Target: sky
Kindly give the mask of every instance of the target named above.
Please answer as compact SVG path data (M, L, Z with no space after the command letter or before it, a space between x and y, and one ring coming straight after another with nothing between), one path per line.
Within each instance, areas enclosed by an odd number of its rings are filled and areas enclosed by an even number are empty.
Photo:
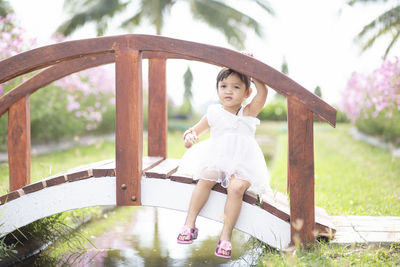
M353 71L367 74L380 66L387 42L385 39L380 41L371 49L361 54L359 46L354 42L354 38L361 29L396 1L391 1L385 6L373 4L367 5L359 4L353 7L346 5L344 0L331 0L327 1L315 0L291 0L269 1L276 14L273 18L256 5L244 0L232 0L226 2L256 19L262 25L263 37L261 38L248 31L245 51L253 53L255 58L280 71L283 59L287 61L289 72L288 76L307 89L311 91L320 86L324 100L331 105L340 105L341 93L346 87L347 81ZM169 60L167 64L167 90L171 100L178 105L182 102L183 92L183 75L189 65L194 75L193 90L193 104L197 110L203 110L209 102L217 100L215 89L215 78L220 68L207 64L181 60ZM50 38L57 28L68 16L63 9L63 0L11 0L10 2L16 13L17 20L29 36L38 40L39 44L44 45L51 43ZM187 4L183 1L175 4L170 13L166 18L162 35L169 37L225 47L237 50L228 44L221 33L208 27L205 23L193 20ZM115 35L125 33L155 34L155 29L148 24L134 29L128 32L119 30L116 21L105 35ZM74 33L70 39L79 39L96 37L94 25L88 25ZM400 51L400 44L396 43L388 57L393 59L396 51ZM271 99L274 93L272 91L269 97Z

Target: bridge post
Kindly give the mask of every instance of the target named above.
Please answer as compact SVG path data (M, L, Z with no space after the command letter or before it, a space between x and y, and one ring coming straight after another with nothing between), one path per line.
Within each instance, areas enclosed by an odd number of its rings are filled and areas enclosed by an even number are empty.
M297 244L312 243L315 241L314 230L315 221L314 198L314 164L313 141L313 113L303 104L288 96L288 186L290 197L290 211L291 233L291 241L292 245Z
M166 81L166 58L149 58L149 74L148 78L149 92L148 115L148 156L157 156L165 158L167 157L167 104Z
M29 95L22 98L9 108L8 116L8 151L9 173L9 187L10 191L16 190L30 183L30 151L31 147L30 124L30 106Z
M115 51L116 73L116 185L117 205L140 205L141 201L140 184L142 173L143 130L142 108L143 104L142 79L141 52L136 50L132 50L127 47L123 47Z

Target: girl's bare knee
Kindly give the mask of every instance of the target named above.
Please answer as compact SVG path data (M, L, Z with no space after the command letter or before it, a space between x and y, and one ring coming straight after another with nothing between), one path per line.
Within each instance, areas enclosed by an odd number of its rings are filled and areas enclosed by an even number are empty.
M244 194L246 190L250 187L250 183L247 181L240 179L235 178L237 179L232 179L230 180L228 188L227 187L228 194L232 194L240 196Z
M205 180L200 179L199 181L198 179L197 186L204 188L210 189L211 191L212 187L217 183L215 181Z

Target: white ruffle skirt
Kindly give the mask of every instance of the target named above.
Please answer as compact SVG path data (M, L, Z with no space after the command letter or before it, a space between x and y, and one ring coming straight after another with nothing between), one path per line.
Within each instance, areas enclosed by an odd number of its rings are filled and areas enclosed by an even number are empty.
M269 174L262 151L253 137L240 134L224 134L224 135L211 138L194 145L188 149L181 160L178 171L180 174L188 176L195 180L201 179L214 181L220 183L224 188L228 187L230 178L236 178L248 181L251 185L249 190L259 194L266 192L269 188Z

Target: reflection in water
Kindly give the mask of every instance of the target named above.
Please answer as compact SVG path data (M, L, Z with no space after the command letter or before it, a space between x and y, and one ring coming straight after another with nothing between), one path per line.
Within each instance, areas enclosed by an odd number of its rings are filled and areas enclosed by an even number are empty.
M58 266L177 266L249 266L252 259L246 252L246 244L249 236L235 230L232 237L233 252L230 260L215 257L214 252L217 244L222 224L198 216L197 225L199 232L198 239L192 244L180 244L176 242L177 235L185 219L186 214L182 212L158 208L141 207L133 209L129 216L119 218L118 223L114 224L112 228L91 240L94 245L87 244L87 250L82 253L73 253L63 259L63 263L57 263ZM44 265L43 258L40 264L37 260L34 265L40 266Z

